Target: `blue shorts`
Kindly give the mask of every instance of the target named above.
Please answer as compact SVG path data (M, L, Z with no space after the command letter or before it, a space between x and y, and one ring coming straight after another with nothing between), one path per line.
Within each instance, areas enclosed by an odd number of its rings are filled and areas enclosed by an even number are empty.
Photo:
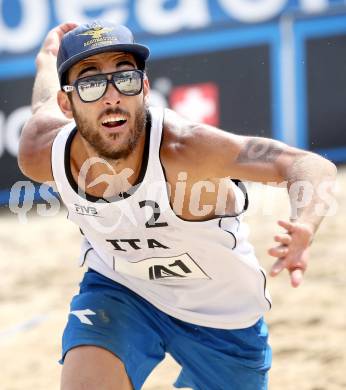
M62 363L67 352L74 347L82 345L93 345L102 347L114 353L123 363L135 390L140 389L155 366L163 360L167 351L183 367L174 385L178 388L187 387L197 390L260 390L267 389L267 374L271 364L271 350L267 342L268 334L265 322L261 319L254 325L248 328L236 330L228 330L199 326L176 319L164 313L127 288L89 269L80 286L80 293L73 298L68 322L63 335L62 346Z

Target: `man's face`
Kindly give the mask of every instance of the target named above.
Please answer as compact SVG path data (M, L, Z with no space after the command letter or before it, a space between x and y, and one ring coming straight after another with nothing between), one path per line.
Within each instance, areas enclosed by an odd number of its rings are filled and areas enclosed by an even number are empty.
M85 103L80 99L76 90L71 93L70 100L72 108L73 116L76 122L78 130L84 139L89 143L99 156L111 159L115 159L126 158L135 148L138 143L140 136L145 132L146 118L146 109L145 99L149 89L148 82L145 78L142 91L139 95L131 96L120 94L112 84L108 84L106 92L100 99L94 102ZM74 65L69 71L68 80L70 85L77 79L102 73L106 73L137 68L135 60L132 55L125 53L102 53L88 58Z

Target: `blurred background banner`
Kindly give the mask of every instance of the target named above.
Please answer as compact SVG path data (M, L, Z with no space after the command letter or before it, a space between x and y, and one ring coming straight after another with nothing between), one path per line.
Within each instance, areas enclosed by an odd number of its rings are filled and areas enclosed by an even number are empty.
M8 205L10 189L16 182L26 179L20 174L16 160L19 136L23 124L30 115L30 104L35 68L35 56L48 30L63 21L85 22L96 19L109 19L128 26L135 32L136 40L149 46L152 53L148 69L152 90L151 98L153 104L170 107L193 120L211 124L231 132L272 137L302 148L313 150L337 162L346 162L346 122L344 116L346 97L346 1L340 0L106 0L0 0L0 204Z

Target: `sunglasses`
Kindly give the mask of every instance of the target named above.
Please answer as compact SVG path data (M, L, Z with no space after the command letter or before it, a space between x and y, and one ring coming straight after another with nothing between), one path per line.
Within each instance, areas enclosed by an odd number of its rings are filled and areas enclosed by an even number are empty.
M137 95L142 91L143 85L143 78L144 74L142 70L135 69L120 71L110 73L98 74L81 78L74 81L72 85L65 85L61 88L68 93L77 90L79 96L82 101L87 103L90 102L94 102L101 98L106 92L109 83L113 84L117 91L122 94L128 96L133 96Z

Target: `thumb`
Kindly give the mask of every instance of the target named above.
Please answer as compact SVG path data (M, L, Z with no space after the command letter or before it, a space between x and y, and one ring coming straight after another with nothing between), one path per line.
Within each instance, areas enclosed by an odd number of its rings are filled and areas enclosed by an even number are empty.
M303 270L299 268L295 269L290 272L290 276L291 282L292 287L296 288L297 287L302 283L303 279Z

